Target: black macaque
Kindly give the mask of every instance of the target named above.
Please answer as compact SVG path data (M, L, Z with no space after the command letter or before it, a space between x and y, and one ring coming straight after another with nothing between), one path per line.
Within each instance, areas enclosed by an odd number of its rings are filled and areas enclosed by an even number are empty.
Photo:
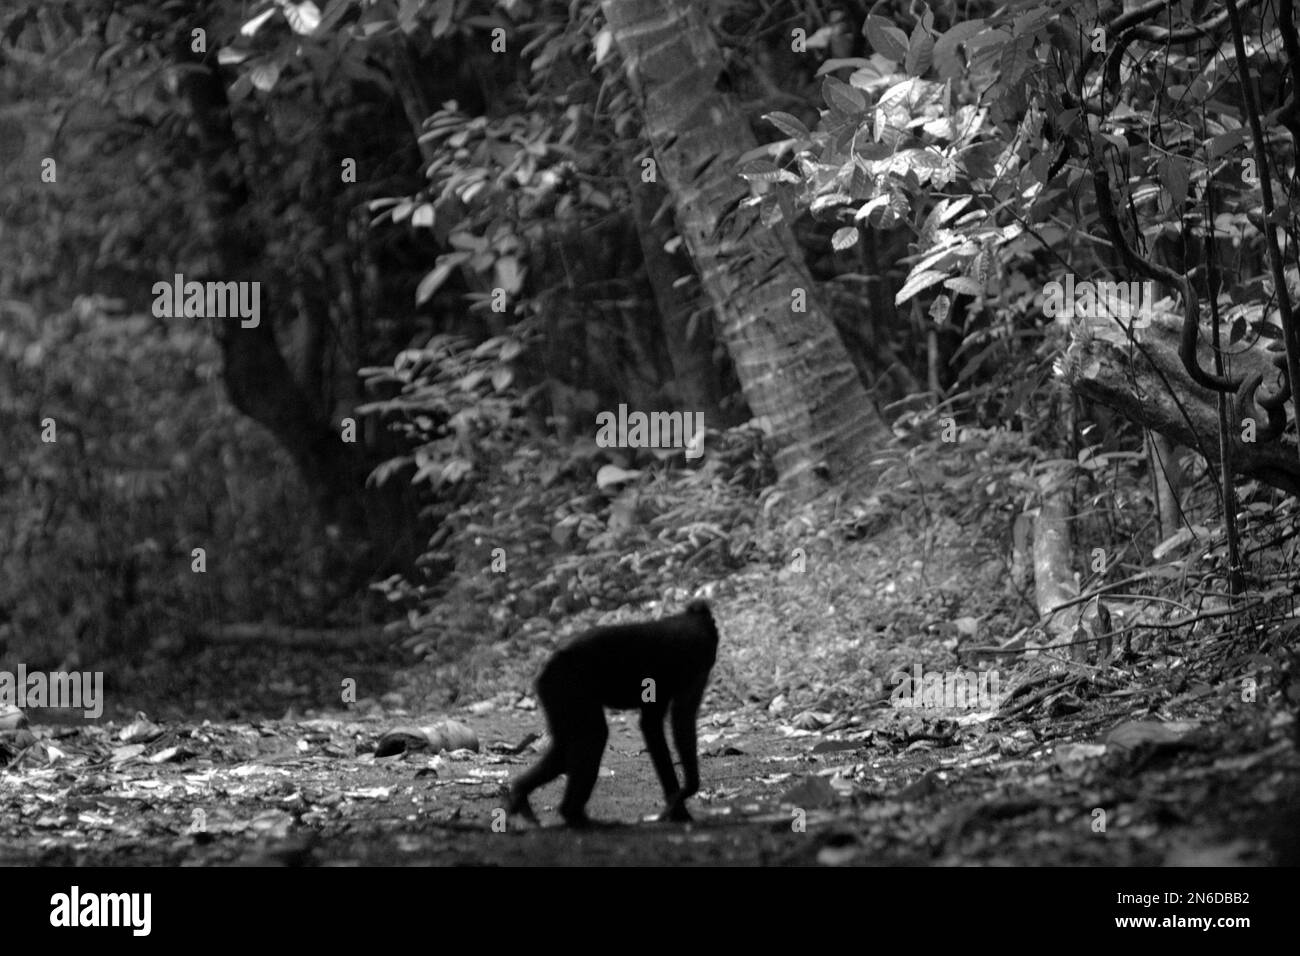
M696 718L716 655L718 635L708 603L697 599L683 613L649 622L601 627L585 632L554 653L542 670L536 684L537 697L546 716L552 745L537 763L512 783L507 811L536 822L528 795L564 773L568 778L559 812L570 827L591 825L584 808L595 786L608 732L603 708L640 710L640 728L667 802L660 819L690 821L685 801L699 790ZM671 716L673 739L684 773L684 784L679 787L664 731L665 716Z

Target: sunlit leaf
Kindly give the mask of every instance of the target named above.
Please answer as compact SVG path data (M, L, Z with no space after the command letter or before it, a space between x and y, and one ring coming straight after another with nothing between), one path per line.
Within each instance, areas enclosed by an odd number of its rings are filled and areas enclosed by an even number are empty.
M949 277L946 273L935 270L926 270L910 275L895 297L895 305L901 305L925 289L938 283Z
M253 67L249 74L250 81L255 88L263 92L269 92L275 85L278 80L281 71L279 65L274 62L262 62Z
M614 485L639 477L641 473L639 470L627 470L611 464L606 464L599 469L596 479L597 486L602 490Z
M613 35L611 30L606 26L601 29L596 35L593 42L595 53L595 63L599 66L608 56L613 44Z
M314 32L321 22L321 12L314 2L310 0L303 0L303 2L295 3L286 3L284 7L286 17L292 30L300 35L306 35Z
M252 37L276 11L276 7L272 6L247 22L240 29L240 35Z
M779 111L763 114L763 118L775 126L788 137L799 139L805 139L810 136L810 132L798 118L788 113Z

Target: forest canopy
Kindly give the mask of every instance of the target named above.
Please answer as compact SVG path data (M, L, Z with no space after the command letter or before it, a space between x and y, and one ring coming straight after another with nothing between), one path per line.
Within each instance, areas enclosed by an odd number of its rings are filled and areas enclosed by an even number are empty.
M516 635L581 608L650 600L685 582L808 553L798 536L813 527L821 544L873 535L889 525L953 520L988 543L1032 613L998 611L1011 632L1067 640L1111 581L1159 556L1273 605L1272 565L1251 567L1240 535L1261 535L1251 553L1278 560L1300 475L1291 384L1297 374L1294 170L1300 59L1292 2L1003 3L366 0L19 2L0 15L0 153L4 159L0 344L4 486L0 638L52 656L148 648L163 626L197 639L260 620L325 630L394 620L420 652L454 657L479 634ZM704 423L693 446L600 433L601 414ZM509 543L512 573L484 574ZM223 558L196 575L199 550Z

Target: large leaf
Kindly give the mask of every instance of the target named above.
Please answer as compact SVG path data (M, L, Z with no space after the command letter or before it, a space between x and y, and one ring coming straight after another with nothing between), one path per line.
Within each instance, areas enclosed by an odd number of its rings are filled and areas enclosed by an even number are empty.
M937 39L932 52L934 61L941 77L946 79L954 78L962 73L965 65L957 53L958 45L984 30L984 21L980 19L956 23Z
M925 289L945 280L950 276L945 272L934 270L925 270L911 274L895 297L895 305L901 305L906 302Z
M420 305L427 301L449 277L455 268L470 258L470 254L465 252L458 252L445 254L439 257L436 266L422 279L417 288L416 295L416 304Z
M881 16L869 15L864 23L863 32L875 51L898 63L903 63L908 52L908 39L906 33Z
M763 114L762 118L773 124L788 137L806 139L810 136L810 132L798 118L788 113L779 111Z
M841 68L852 67L856 69L867 67L870 63L869 59L854 57L849 58L832 58L828 59L821 64L815 74L815 76L821 76Z
M934 38L918 23L913 31L908 48L905 63L906 72L911 76L918 77L927 72L932 64L935 44Z
M857 227L851 226L847 226L836 230L832 237L832 246L837 251L842 251L851 247L857 243L859 239L859 231Z
M304 2L284 4L285 14L293 31L300 35L307 35L313 33L321 23L322 18L320 10L315 3L310 0L304 0Z
M859 113L866 109L867 101L863 93L840 80L832 76L826 76L823 81L822 94L825 101L828 105L844 113L851 114Z
M957 276L945 281L944 287L956 293L972 296L978 296L982 294L984 289L983 284L968 276Z

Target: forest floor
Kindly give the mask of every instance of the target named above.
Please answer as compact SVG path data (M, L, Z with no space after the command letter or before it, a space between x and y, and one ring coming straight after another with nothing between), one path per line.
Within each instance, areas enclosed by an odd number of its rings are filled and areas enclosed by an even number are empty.
M0 773L0 864L88 865L559 864L1142 865L1295 863L1300 856L1296 750L1290 720L1267 717L1262 708L1223 708L1224 690L1205 685L1164 701L1157 720L1135 694L1113 695L1059 709L1051 718L903 709L878 699L838 727L801 730L756 704L712 711L700 719L703 790L692 803L692 825L643 822L660 808L660 793L631 714L611 714L611 738L589 813L614 825L576 834L562 828L554 811L562 781L533 796L543 827L502 827L503 784L535 757L542 719L529 700L510 692L446 714L473 729L481 749L375 757L375 742L387 731L431 722L377 700L345 712L249 719L263 702L225 699L226 720L132 720L33 727L36 744L16 753L8 735L9 764ZM331 666L321 654L249 653L230 658L230 671L260 669L259 687L287 687ZM209 661L205 673L228 688L255 685L230 679ZM1064 677L1044 677L1041 690Z
M562 780L532 797L543 827L505 825L505 783L537 758L545 722L528 694L532 674L557 639L603 618L598 612L560 621L554 632L483 641L474 661L441 669L417 663L378 631L370 649L335 650L252 644L171 647L140 664L107 672L108 709L100 721L36 709L27 727L0 729L0 864L89 865L363 864L1256 865L1300 863L1300 770L1291 668L1282 636L1208 630L1176 638L1157 628L1092 662L1018 649L1004 566L959 544L970 537L955 527L809 554L809 575L752 566L718 582L711 597L723 640L699 722L702 789L690 802L693 824L648 823L663 799L631 713L612 713L610 739L589 814L614 825L576 834L563 828L556 813ZM1001 700L957 707L923 690L903 708L897 676L923 664L925 673L1002 668ZM478 748L375 755L386 739L420 740L419 729L451 718L470 730ZM343 686L356 686L356 704L339 704Z

